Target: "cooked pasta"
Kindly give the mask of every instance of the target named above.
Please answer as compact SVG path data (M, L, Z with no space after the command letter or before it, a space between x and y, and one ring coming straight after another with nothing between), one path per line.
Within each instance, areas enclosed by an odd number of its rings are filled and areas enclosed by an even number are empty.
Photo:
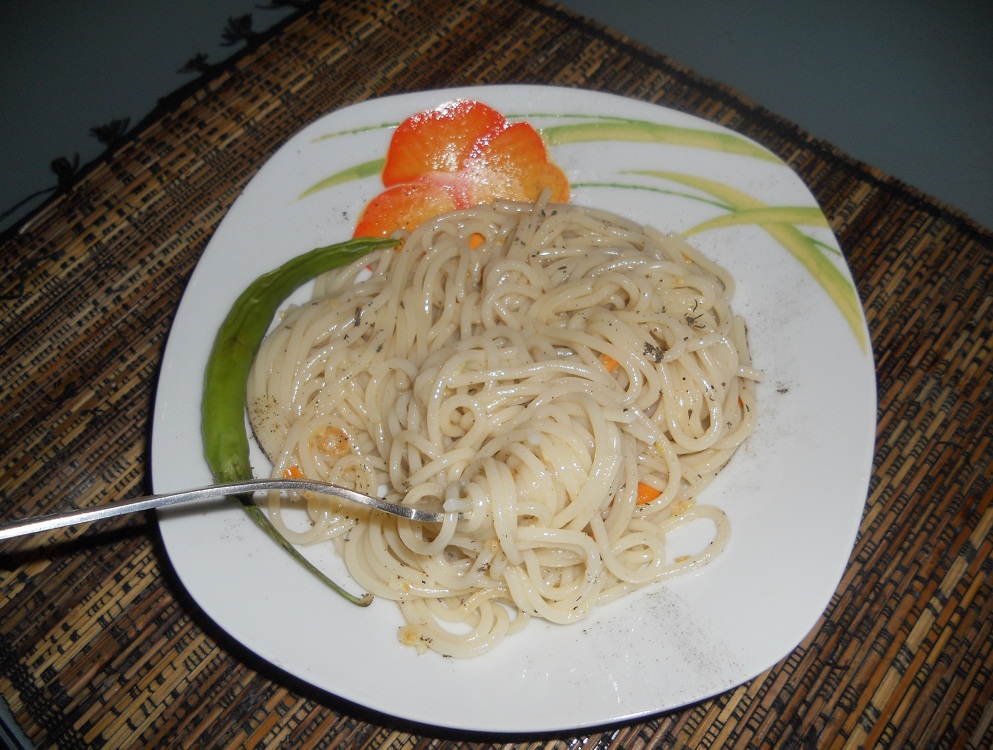
M262 345L249 380L249 417L276 476L307 476L386 496L396 502L453 512L443 524L418 524L316 495L270 494L267 507L277 526L295 543L333 542L356 582L374 595L397 601L404 620L398 635L404 644L459 657L484 653L536 616L557 624L578 621L599 605L638 588L695 569L719 554L729 537L729 521L720 509L695 500L754 428L754 370L749 359L743 323L729 307L734 288L732 277L683 241L604 212L570 205L500 203L439 217L413 231L399 250L383 250L319 279L312 300L287 312ZM674 528L702 523L711 533L700 549L674 559L666 540Z

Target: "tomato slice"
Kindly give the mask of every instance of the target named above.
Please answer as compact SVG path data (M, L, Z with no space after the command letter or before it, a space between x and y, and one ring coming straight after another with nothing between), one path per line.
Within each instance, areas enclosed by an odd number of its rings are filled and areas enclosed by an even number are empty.
M431 218L463 207L464 201L459 199L460 192L454 184L435 175L427 175L413 182L392 187L379 194L367 204L353 234L354 237L388 236L400 228L411 230Z
M419 176L432 172L455 172L463 168L480 142L487 142L507 126L506 119L496 110L480 102L469 100L457 100L435 109L422 112L412 116L399 125L392 138L382 176L383 183L386 187L415 181Z

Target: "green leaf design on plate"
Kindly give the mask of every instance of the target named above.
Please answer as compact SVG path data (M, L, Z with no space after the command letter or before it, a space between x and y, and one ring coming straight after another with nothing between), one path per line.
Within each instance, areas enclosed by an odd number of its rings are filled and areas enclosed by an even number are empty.
M328 177L309 187L298 196L299 199L333 186L376 175L381 172L385 163L385 158L380 158L362 163L343 170Z
M732 212L701 223L683 233L686 237L702 232L737 225L767 225L771 224L786 225L803 225L830 228L826 218L817 207L771 206L768 207L734 210Z
M392 128L399 126L400 122L395 121L393 122L388 122L367 126L322 134L313 138L312 141L316 142L333 139L341 136L350 135Z
M569 184L573 188L615 188L627 190L635 190L669 195L714 206L726 211L731 211L732 207L723 202L691 192L667 189L643 184L615 182L577 182Z
M540 131L548 146L557 146L575 143L602 141L644 142L700 148L747 156L777 163L782 163L779 158L756 143L733 133L681 127L640 120L612 119L592 122L558 125L544 128Z
M770 207L746 193L719 182L695 176L656 170L636 170L631 173L659 178L692 187L723 201L731 207L731 214L718 218L729 225L750 223L761 227L775 239L807 269L835 303L853 331L864 352L867 346L863 323L861 304L854 287L846 277L820 249L820 244L799 230L795 224L808 222L799 220L785 221L788 216L794 215L798 207ZM687 236L713 228L716 221L712 219L685 230L683 234ZM825 220L818 225L826 226Z

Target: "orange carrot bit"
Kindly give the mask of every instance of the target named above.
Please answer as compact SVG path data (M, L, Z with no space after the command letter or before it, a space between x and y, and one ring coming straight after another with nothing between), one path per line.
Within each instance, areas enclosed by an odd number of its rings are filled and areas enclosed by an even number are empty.
M485 241L485 237L481 233L473 232L468 239L469 246L473 249L477 249L482 246Z
M642 505L647 504L657 499L661 495L661 491L644 483L639 482L638 487L638 493L637 504Z
M350 442L348 436L341 428L332 425L328 425L325 429L323 433L316 437L316 447L329 458L340 458L351 451Z
M293 479L300 479L304 478L304 474L299 466L294 464L283 471L284 478Z
M609 373L613 374L620 365L620 363L609 355L602 353L600 357L602 364Z

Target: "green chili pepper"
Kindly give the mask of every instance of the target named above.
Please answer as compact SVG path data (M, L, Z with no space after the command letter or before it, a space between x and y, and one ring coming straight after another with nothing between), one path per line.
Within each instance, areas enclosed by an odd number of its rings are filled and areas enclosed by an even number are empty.
M373 250L398 245L398 240L378 238L361 238L310 251L259 277L239 296L219 329L206 368L202 406L202 432L207 460L215 479L219 483L250 479L254 476L250 464L248 435L245 424L245 408L248 376L255 356L278 308L292 292L304 283L327 271L347 264ZM262 510L247 496L235 497L258 526L304 567L337 592L355 604L367 606L373 598L368 594L358 597L344 590L314 566L275 528Z

